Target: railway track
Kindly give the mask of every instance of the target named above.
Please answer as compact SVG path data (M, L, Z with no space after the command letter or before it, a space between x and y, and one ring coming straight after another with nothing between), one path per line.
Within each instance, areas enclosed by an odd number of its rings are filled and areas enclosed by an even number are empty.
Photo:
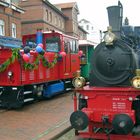
M56 135L52 138L49 140L64 140L62 139L67 140L68 137L72 137L74 136L69 132L72 131L72 127L70 126L68 127L62 131L58 134ZM68 134L69 133L71 134ZM67 137L67 135L68 135L68 136ZM69 136L69 135L70 135L71 136Z

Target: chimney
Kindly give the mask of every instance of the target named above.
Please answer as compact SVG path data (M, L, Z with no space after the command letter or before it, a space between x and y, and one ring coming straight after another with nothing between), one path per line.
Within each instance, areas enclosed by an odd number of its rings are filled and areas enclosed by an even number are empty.
M120 36L120 32L122 25L123 11L123 7L120 1L118 1L118 5L117 6L113 6L107 7L108 15L109 22L109 26L113 27L112 28L113 33L115 33L119 38Z

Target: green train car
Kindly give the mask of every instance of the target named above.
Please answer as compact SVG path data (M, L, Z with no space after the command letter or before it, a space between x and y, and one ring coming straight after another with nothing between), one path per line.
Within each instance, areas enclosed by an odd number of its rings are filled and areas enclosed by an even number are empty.
M85 78L87 82L89 79L90 65L90 60L92 53L93 55L94 48L96 44L93 42L86 40L79 40L79 50L82 50L83 51L83 55L81 57L80 68L81 66L81 76Z

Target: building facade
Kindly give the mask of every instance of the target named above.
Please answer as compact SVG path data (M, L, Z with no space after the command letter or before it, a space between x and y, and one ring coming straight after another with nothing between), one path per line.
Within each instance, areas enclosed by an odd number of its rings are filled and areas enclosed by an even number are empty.
M85 19L81 19L79 22L79 26L81 26L81 28L82 28L89 33L87 35L87 40L88 40L98 43L100 42L100 33L98 29L96 28L95 27L91 22Z
M87 35L88 33L80 26L78 26L79 38L78 36L79 40L87 40Z
M1 0L0 3L0 35L3 36L10 36L16 38L21 38L21 14L25 13L23 12L25 11L18 6L13 3L9 0Z
M77 17L79 13L78 7L76 2L68 3L54 4L56 5L51 4L48 0L21 0L20 5L26 11L24 15L22 15L22 32L24 36L24 34L35 33L37 29L41 29L44 31L57 30L62 32L63 33L77 37L78 37L78 19Z
M58 30L62 32L65 32L65 22L68 18L58 9L56 7L46 0L23 0L20 2L20 6L26 11L24 15L22 15L22 33L23 35L28 34L37 33L35 32L39 29L42 29L43 31Z
M76 2L71 2L69 3L65 3L55 4L55 6L61 10L68 18L65 23L65 33L72 36L78 37L78 18L79 10Z
M1 0L0 3L0 35L6 36L10 36L18 38L21 38L22 35L30 34L34 34L39 29L40 29L44 31L48 31L55 30L76 37L85 39L86 37L86 31L81 29L78 24L78 18L79 10L76 2L64 3L52 5L48 0Z

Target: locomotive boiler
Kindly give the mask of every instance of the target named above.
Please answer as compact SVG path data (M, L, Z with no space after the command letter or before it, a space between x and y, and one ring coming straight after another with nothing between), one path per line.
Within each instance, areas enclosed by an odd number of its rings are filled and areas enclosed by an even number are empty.
M104 37L104 41L99 44L94 51L91 60L91 69L90 76L89 85L84 86L85 81L82 77L78 76L73 80L73 84L76 89L74 95L74 111L70 117L70 121L72 126L75 130L76 134L84 138L96 139L121 140L136 140L140 139L138 135L140 132L140 82L139 49L139 37L135 35L134 29L131 34L130 31L125 29L131 29L129 25L122 26L122 16L123 6L119 1L117 6L112 6L107 8L109 17L109 23L110 25L107 30Z

